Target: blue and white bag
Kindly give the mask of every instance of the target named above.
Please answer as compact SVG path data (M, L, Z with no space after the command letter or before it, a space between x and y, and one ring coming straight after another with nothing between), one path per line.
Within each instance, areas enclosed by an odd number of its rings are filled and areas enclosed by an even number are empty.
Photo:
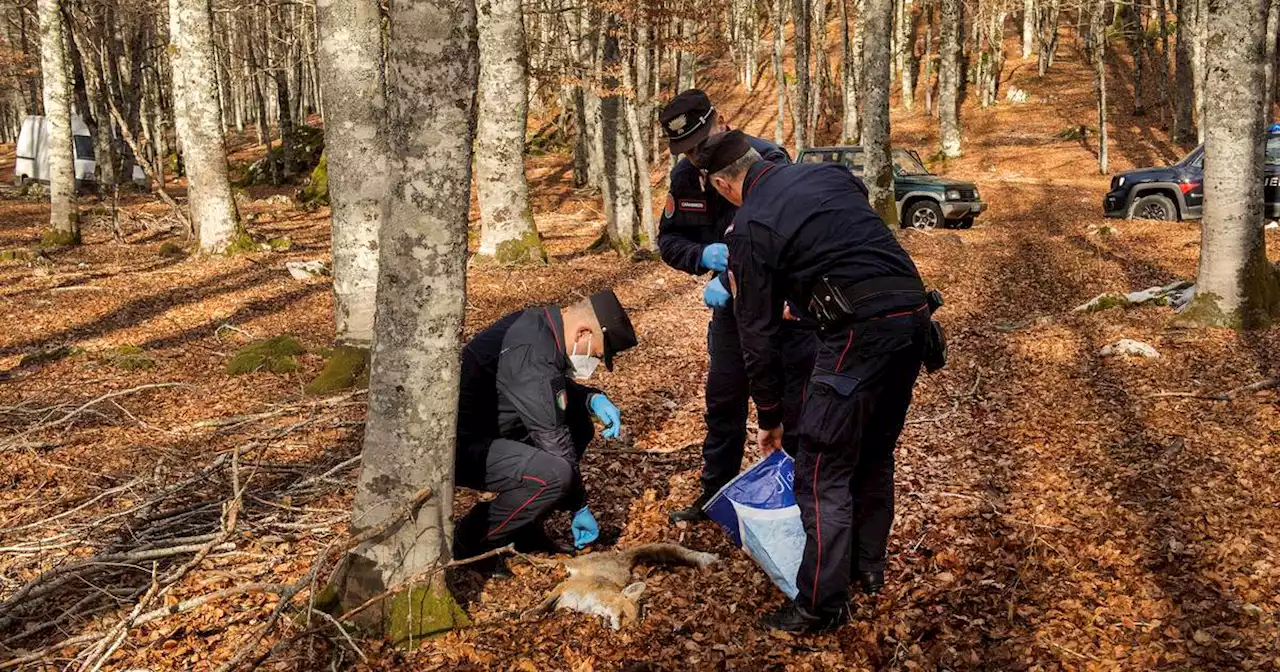
M802 558L806 539L794 493L794 461L782 451L778 450L759 461L722 488L704 507L704 512L725 530L733 541L753 558L788 598L794 598L798 592L795 581Z

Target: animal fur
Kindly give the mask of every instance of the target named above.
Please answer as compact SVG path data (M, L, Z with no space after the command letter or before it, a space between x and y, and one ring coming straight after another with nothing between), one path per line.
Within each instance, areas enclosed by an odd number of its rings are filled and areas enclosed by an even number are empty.
M658 543L641 546L630 550L587 554L564 562L569 577L554 588L544 601L523 615L525 620L538 618L559 608L602 617L615 631L638 620L638 601L645 588L644 582L631 582L631 570L639 563L706 567L719 561L717 555L691 550L677 544Z

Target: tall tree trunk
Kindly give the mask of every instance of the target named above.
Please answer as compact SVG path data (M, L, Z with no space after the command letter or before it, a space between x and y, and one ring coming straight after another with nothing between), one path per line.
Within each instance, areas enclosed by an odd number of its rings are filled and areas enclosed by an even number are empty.
M1192 54L1194 50L1195 22L1195 0L1177 0L1177 11L1175 55L1174 116L1173 138L1178 142L1188 142L1195 136L1195 73Z
M1090 23L1089 39L1092 44L1090 51L1094 67L1094 80L1099 132L1099 172L1104 175L1108 173L1108 139L1107 116L1106 63L1107 40L1105 19L1108 0L1096 0L1093 10Z
M1134 116L1145 116L1145 97L1144 84L1148 68L1149 44L1143 20L1143 9L1135 3L1130 3L1116 8L1124 13L1124 24L1131 55L1134 63L1134 79L1133 83L1134 101Z
M43 69L43 42L41 37L37 45L31 45L30 32L27 17L27 10L24 3L16 7L21 48L24 56L24 62L39 61ZM41 85L40 78L28 75L23 78L25 84L24 91L26 95L27 113L31 115L44 115ZM37 12L41 11L37 4Z
M1255 328L1269 325L1280 312L1280 283L1275 270L1266 257L1263 223L1264 106L1265 76L1266 3L1258 2L1212 2L1207 17L1209 33L1208 80L1204 181L1205 203L1201 232L1201 248L1195 298L1183 314L1186 320L1208 326Z
M899 0L897 11L898 15L898 35L896 60L901 79L901 102L904 109L910 111L914 109L915 67L915 55L914 51L916 34L913 8L910 0Z
M773 31L772 50L773 73L775 81L776 102L775 133L775 144L783 146L785 138L786 94L786 75L783 64L785 17L785 7L784 0L773 0L772 7Z
M809 108L811 97L810 56L810 8L809 3L814 0L793 0L793 23L794 27L793 46L795 77L793 114L794 124L794 146L797 153L808 146L809 139L806 134Z
M1197 138L1198 142L1204 143L1206 130L1204 122L1207 102L1206 89L1208 75L1207 40L1208 32L1207 9L1207 0L1196 0L1196 16L1194 46L1192 53L1192 64L1194 73L1196 122Z
M391 157L383 126L387 111L383 70L382 17L377 0L317 0L316 17L320 34L317 64L322 81L321 90L329 116L325 128L325 147L331 208L334 305L337 342L367 349L373 340L378 272L378 241L383 222Z
M632 173L635 182L636 206L639 212L639 232L637 243L640 248L651 251L656 249L657 229L653 211L652 194L650 179L650 166L646 156L644 137L641 129L638 98L641 88L637 85L633 71L637 69L639 54L648 46L638 41L632 55L633 64L624 63L622 68L624 87L633 93L620 99L624 112L627 134L631 140ZM646 32L647 28L642 25L635 30L640 33Z
M890 31L893 22L894 0L866 0L862 28L866 38L863 142L866 158L864 179L869 191L869 201L892 231L897 229L898 219L894 195L890 137L889 94Z
M924 7L925 41L924 61L922 78L925 109L926 115L932 115L934 111L933 98L933 81L934 68L933 63L934 59L933 48L933 2L927 2Z
M75 55L79 58L84 79L90 117L85 119L89 124L94 143L94 157L97 186L100 194L106 194L112 185L116 185L118 161L112 130L108 99L109 93L97 54L106 49L104 44L93 44L94 36L85 31L80 37Z
M65 32L59 0L38 0L37 5L40 35L41 70L43 74L43 104L48 126L49 184L51 212L50 217L51 230L46 237L46 242L62 245L80 244L80 225L75 203L75 179L72 137L69 70L66 57Z
M639 226L635 198L635 164L632 154L634 145L628 134L622 97L617 92L619 82L612 74L620 60L616 17L607 14L601 27L604 40L602 47L602 72L609 73L603 81L603 89L609 94L600 100L603 161L603 201L609 246L621 254L630 254L635 250L639 236Z
M476 183L482 220L479 254L505 264L545 263L546 255L533 220L524 166L524 155L528 108L528 61L520 0L478 0L477 6L480 64L476 158Z
M177 128L188 178L188 200L193 227L197 230L201 250L206 253L224 253L238 233L238 217L228 178L221 112L217 100L211 12L207 0L169 0L174 84L175 94L182 102L177 114L180 120Z
M1265 43L1264 72L1265 84L1264 107L1264 116L1269 123L1274 117L1273 111L1276 98L1276 68L1278 40L1280 40L1280 0L1269 0L1269 5Z
M424 0L391 3L389 15L390 37L387 64L389 88L389 147L393 148L387 215L380 236L378 303L369 392L369 408L359 482L353 504L351 533L387 526L387 530L351 551L339 595L349 609L449 558L461 342L465 302L467 233L478 58L475 43L475 8L471 0ZM362 620L402 645L467 622L449 592L441 572L428 581L382 601L380 609L367 610ZM424 503L406 508L425 488L431 492Z
M959 104L960 76L959 63L960 0L940 0L940 28L939 107L941 150L944 157L953 158L961 155L961 138L959 112Z
M683 91L696 87L696 77L697 57L691 47L696 38L696 31L694 21L689 19L679 20L680 28L680 36L682 44L678 52L678 62L677 85L678 91Z
M813 55L813 70L811 74L811 81L816 80L816 84L810 87L811 96L810 101L806 136L811 144L817 144L819 119L824 117L830 101L829 93L832 88L825 27L827 23L826 5L828 0L812 0L810 30L813 42L810 50Z
M1036 11L1035 0L1023 0L1022 34L1021 38L1022 44L1022 59L1030 58L1034 51L1035 29L1036 24L1035 21Z
M852 52L852 42L850 32L852 27L847 4L854 0L838 0L840 12L842 57L841 62L841 77L843 112L841 142L850 144L858 142L860 135L859 129L857 75Z
M584 7L588 27L583 40L589 46L588 59L582 61L590 67L588 85L584 88L585 124L587 130L588 166L589 183L596 189L605 190L606 167L604 130L602 126L603 111L600 92L603 80L603 55L606 32L601 24L603 20L598 10Z
M1049 6L1043 10L1040 15L1041 25L1038 42L1038 73L1042 78L1053 64L1056 54L1059 38L1058 34L1060 14L1061 0L1046 0Z
M855 89L858 99L856 108L860 117L853 123L858 132L858 136L853 139L857 142L861 142L863 130L861 121L862 107L864 103L863 97L866 87L864 72L865 54L864 44L865 32L862 26L862 17L865 12L865 0L852 0L855 14L853 21L853 27L855 33L852 39L852 69L855 80Z

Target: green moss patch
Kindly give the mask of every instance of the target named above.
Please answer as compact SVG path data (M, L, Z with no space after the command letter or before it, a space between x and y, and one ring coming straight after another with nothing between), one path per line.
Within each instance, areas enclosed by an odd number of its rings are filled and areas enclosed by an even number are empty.
M155 368L156 361L145 353L141 348L133 345L123 345L105 351L99 358L104 362L116 368L128 371L147 370Z
M298 199L305 208L314 208L326 205L330 203L329 186L327 172L327 152L323 152L318 163L312 172L308 184L298 193Z
M45 233L41 241L41 246L48 248L54 247L75 246L81 244L81 235L78 230L72 231L66 231L54 229Z
M281 374L296 371L299 367L296 357L306 352L295 338L287 335L283 335L252 343L239 350L227 365L226 374L237 375L263 371Z
M529 230L518 239L506 241L498 245L494 257L497 262L504 264L545 264L548 260L539 235L535 230Z
M311 396L323 396L343 389L368 386L368 366L370 355L367 349L343 345L333 349L325 367L318 376L305 387L304 393Z
M0 262L23 262L31 260L35 256L32 251L25 249L18 248L16 249L0 250Z
M388 600L384 630L387 637L395 646L408 647L425 638L441 634L454 629L471 625L470 619L454 599L442 578L437 577L429 583L416 585L393 596Z
M40 365L56 361L80 354L84 352L82 348L74 346L65 345L52 348L45 348L28 354L22 357L19 363L19 368Z

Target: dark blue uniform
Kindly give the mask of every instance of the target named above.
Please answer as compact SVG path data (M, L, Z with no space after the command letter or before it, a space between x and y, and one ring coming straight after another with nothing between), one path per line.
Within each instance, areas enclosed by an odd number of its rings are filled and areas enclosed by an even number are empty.
M866 199L866 187L844 167L836 164L774 165L760 161L748 171L744 181L744 203L726 235L740 337L761 428L774 428L784 421L780 407L786 397L785 365L780 353L783 301L806 307L828 287L840 288L853 308L841 321L822 324L815 362L795 432L800 442L796 458L795 493L808 537L797 580L799 605L815 615L837 614L847 600L852 572L883 572L888 534L893 518L893 451L907 412L929 330L929 310L916 267Z
M732 303L714 311L708 329L708 347L710 362L706 385L706 435L703 446L704 467L701 479L704 495L713 494L739 473L744 453L748 412L748 381ZM685 157L671 171L669 196L660 225L658 243L662 259L671 267L695 275L706 273L708 269L699 264L703 249L709 244L723 242L724 231L732 221L737 209L703 181L700 171ZM804 382L812 365L814 335L812 325L792 324L782 327L781 344L784 361L788 420L794 421L798 414ZM784 149L758 138L748 137L750 144L767 161L786 165L791 161ZM788 438L788 452L794 452L795 442Z
M458 485L497 493L495 500L477 505L456 525L455 557L466 557L520 538L521 529L540 521L552 510L577 510L585 504L586 494L580 477L579 460L595 433L588 402L598 390L574 382L564 347L564 328L560 308L553 306L526 309L506 316L472 338L462 350L455 481Z

